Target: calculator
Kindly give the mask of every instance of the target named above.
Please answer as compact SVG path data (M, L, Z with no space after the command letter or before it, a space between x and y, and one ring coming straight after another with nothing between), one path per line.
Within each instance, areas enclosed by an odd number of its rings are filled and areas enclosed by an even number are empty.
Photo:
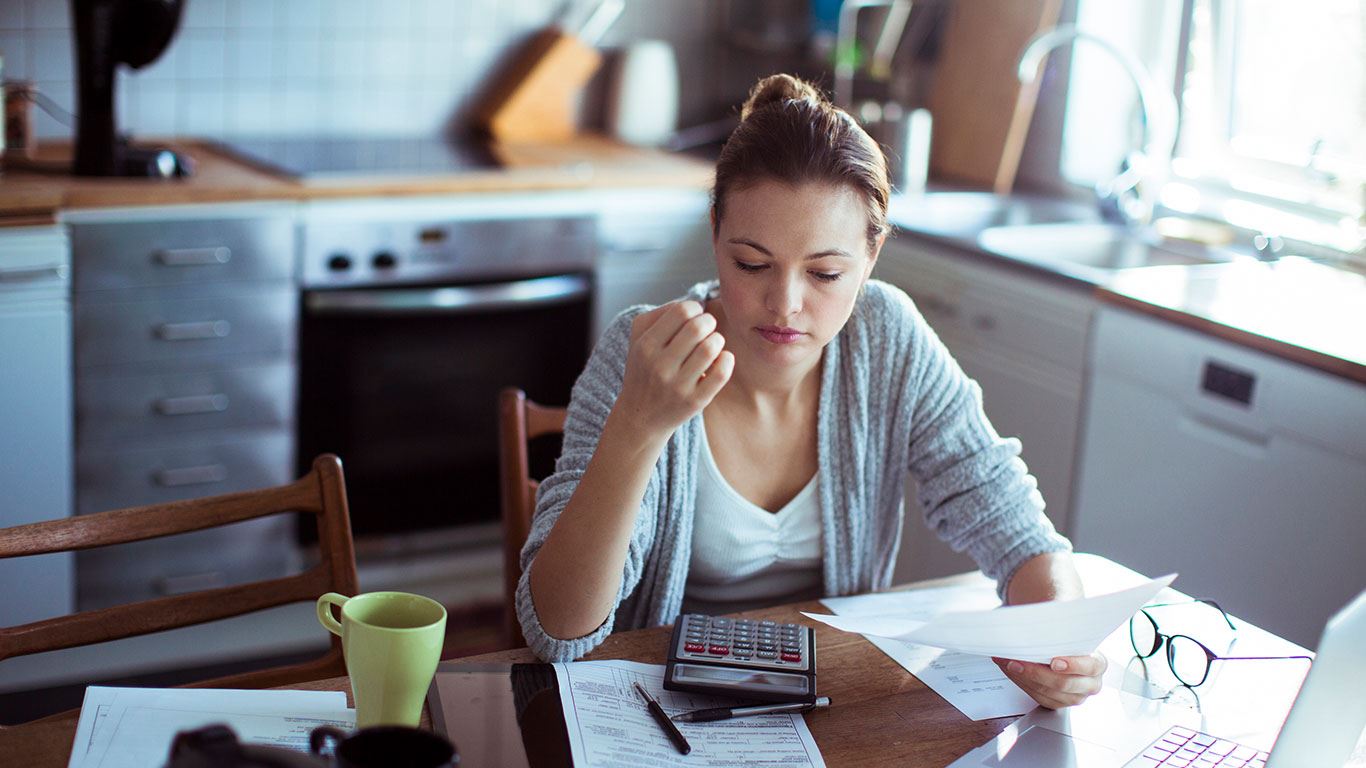
M663 685L665 689L777 702L801 702L814 700L816 696L816 651L814 630L798 624L781 624L770 620L732 619L685 613L676 621L671 639Z

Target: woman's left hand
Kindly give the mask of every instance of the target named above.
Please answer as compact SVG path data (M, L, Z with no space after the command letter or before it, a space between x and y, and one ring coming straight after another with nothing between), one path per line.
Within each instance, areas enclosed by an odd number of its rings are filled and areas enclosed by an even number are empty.
M1094 653L1086 656L1055 657L1050 665L1022 661L992 658L1011 680L1041 705L1052 710L1079 704L1100 691L1104 673L1109 663L1102 654Z

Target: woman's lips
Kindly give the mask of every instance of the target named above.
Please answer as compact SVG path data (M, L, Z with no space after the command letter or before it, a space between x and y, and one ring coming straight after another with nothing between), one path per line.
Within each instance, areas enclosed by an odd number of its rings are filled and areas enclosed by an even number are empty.
M804 334L798 330L786 327L766 326L756 328L757 332L765 339L770 342L778 344L787 344L795 342Z

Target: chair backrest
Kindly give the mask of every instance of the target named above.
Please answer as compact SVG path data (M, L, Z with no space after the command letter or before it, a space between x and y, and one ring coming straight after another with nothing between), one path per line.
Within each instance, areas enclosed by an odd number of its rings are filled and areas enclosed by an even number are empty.
M313 513L317 517L320 561L307 571L286 577L188 593L75 614L0 629L0 663L7 658L103 642L217 620L295 602L312 601L325 592L357 594L356 568L341 461L335 455L325 454L316 458L309 473L290 485L199 499L123 509L0 529L0 559L88 549L179 534L287 512ZM315 661L194 683L193 687L265 688L346 674L339 639L332 635L330 649Z
M545 435L563 433L566 409L541 405L528 400L524 392L514 386L501 390L499 398L500 473L504 560L504 636L510 648L526 645L516 615L515 600L516 588L521 575L520 553L529 533L539 481L530 477L528 445L530 440Z

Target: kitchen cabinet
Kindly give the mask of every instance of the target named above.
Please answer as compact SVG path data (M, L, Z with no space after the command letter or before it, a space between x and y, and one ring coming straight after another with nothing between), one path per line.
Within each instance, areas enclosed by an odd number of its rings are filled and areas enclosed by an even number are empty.
M1366 541L1366 386L1135 312L1105 306L1097 315L1092 371L1072 528L1075 545L1152 575L1179 571L1176 586L1186 593L1218 601L1227 611L1312 649L1327 618L1356 595L1366 581L1362 546Z
M715 277L709 218L709 196L705 189L682 189L678 190L642 190L604 194L598 199L600 245L597 268L597 297L593 335L595 340L620 311L635 304L657 304L679 297L694 283Z
M75 505L79 514L283 484L293 479L298 295L295 283L296 229L290 205L254 204L84 213L71 216L70 234L74 261ZM82 610L281 575L298 565L291 518L275 516L208 531L82 552L77 554L77 606Z
M1076 450L1083 400L1089 327L1096 304L1088 286L1039 276L904 234L886 244L873 275L906 290L964 371L981 385L986 414L1000 435L1021 439L1023 459L1037 480L1050 518L1060 531L1068 533ZM908 476L906 502L907 517L895 578L902 581L945 575L977 567L967 556L954 553L925 527L914 480Z
M0 528L68 517L72 509L72 389L70 365L71 330L68 275L69 263L68 243L64 231L55 227L0 228L0 490ZM70 613L75 603L74 558L70 552L0 560L0 626L14 626Z

